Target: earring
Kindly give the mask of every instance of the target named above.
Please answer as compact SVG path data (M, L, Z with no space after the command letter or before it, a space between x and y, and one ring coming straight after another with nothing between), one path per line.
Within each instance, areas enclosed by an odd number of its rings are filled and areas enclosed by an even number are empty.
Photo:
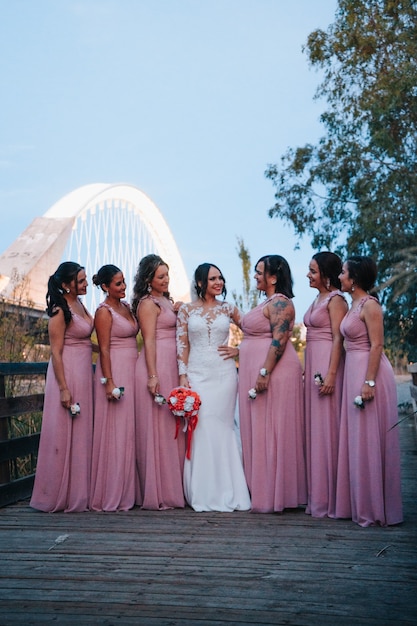
M327 279L326 283L326 287L328 291L330 288L330 279Z
M67 289L65 290L67 294L70 293L70 289Z
M150 284L148 284L147 288L147 292L150 293L152 292L152 288Z
M352 284L351 289L352 294L355 290L354 284Z

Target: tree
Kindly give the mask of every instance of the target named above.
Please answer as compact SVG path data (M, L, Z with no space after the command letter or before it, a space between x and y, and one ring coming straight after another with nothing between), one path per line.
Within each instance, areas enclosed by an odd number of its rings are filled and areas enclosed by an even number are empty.
M241 262L242 272L242 293L238 294L235 289L232 292L232 296L235 304L241 311L245 313L256 305L258 300L258 294L257 290L251 287L251 279L250 275L251 261L249 250L246 247L243 239L237 238L238 247L237 252ZM242 340L243 334L241 330L236 326L232 324L231 329L231 344L234 346L238 346Z
M238 295L235 289L232 293L233 298L235 303L242 311L246 312L255 307L258 303L258 293L256 289L251 286L251 259L249 251L245 244L243 239L237 238L238 247L237 250L238 255L241 261L242 271L242 285L243 289L242 293Z
M389 341L398 350L417 360L417 270L416 266L417 192L417 0L339 0L335 21L326 32L318 30L310 34L305 48L312 66L324 71L324 78L315 97L327 100L328 110L320 116L325 133L316 144L290 149L282 156L280 165L270 165L265 173L276 188L276 203L268 214L292 222L297 237L309 236L314 249L331 248L342 254L370 254L378 262L381 299L386 308L386 330Z

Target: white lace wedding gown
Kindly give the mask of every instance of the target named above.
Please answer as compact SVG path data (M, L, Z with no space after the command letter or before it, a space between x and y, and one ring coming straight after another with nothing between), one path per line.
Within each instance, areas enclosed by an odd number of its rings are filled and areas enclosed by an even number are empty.
M237 390L237 372L233 359L224 360L217 350L218 346L226 344L228 340L231 317L235 308L229 304L220 303L204 314L203 308L195 303L182 305L178 314L177 327L177 345L179 374L187 374L191 388L199 394L202 402L199 412L198 423L192 438L191 459L186 459L184 469L184 489L187 502L196 511L229 511L250 509L251 505L234 425Z

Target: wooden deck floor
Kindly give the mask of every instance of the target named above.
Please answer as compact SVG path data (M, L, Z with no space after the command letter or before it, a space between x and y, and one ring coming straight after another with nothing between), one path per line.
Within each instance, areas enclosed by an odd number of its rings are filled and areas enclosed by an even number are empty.
M196 513L189 509L160 512L135 510L125 513L46 514L34 511L24 502L0 510L0 626L37 624L122 625L134 624L155 626L249 624L331 625L417 624L417 447L412 421L401 423L405 522L397 527L364 529L348 521L312 519L301 510L289 511L281 515L241 513ZM64 536L66 541L55 542Z

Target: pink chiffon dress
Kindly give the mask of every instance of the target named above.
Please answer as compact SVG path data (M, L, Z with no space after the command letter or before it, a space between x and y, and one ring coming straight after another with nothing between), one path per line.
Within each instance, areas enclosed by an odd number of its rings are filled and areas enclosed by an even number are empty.
M182 509L185 505L183 486L183 473L185 453L185 435L181 427L176 438L176 421L166 404L158 405L147 388L148 374L145 357L145 348L142 348L136 366L135 382L137 473L136 504L141 505L143 509L161 510L178 507ZM156 298L152 296L144 296L151 299L160 309L156 325L156 363L161 395L166 399L174 387L178 387L179 383L176 349L176 314L170 301L166 298Z
M107 401L105 387L100 380L103 375L99 358L97 362L94 387L95 406L94 411L94 426L91 485L91 509L99 511L122 511L132 509L135 503L135 409L134 404L135 368L138 355L136 339L138 324L132 315L130 321L115 311L104 302L99 307L107 307L112 315L110 354L113 380L116 385L124 387L124 395L118 400Z
M270 323L262 311L270 301L283 294L276 294L247 313L242 320L243 340L240 347L239 368L239 410L244 469L251 496L253 512L280 512L287 508L294 508L306 504L307 498L305 456L304 442L305 438L303 387L301 363L291 342L287 342L284 353L271 373L268 391L258 394L255 399L248 398L248 391L254 386L260 370L263 365L272 340Z
M386 355L382 354L376 380L374 400L365 403L365 408L361 409L354 404L354 399L360 394L366 375L370 346L366 325L360 318L360 313L364 304L371 296L362 299L356 310L348 312L341 324L341 331L345 339L346 360L344 373L336 499L336 516L340 518L350 518L361 526L379 525L383 526L397 524L403 521L401 492L399 427L391 428L398 420L396 385L393 371Z
M328 370L332 348L332 334L330 316L328 306L333 297L344 297L341 291L332 291L322 302L313 302L305 314L303 320L307 329L305 359L305 376L304 380L306 433L306 454L308 497L306 512L314 517L335 517L337 463L339 439L340 418L344 362L344 356L340 360L336 376L334 392L330 395L319 395L319 388L314 380L314 375L319 372L324 380Z
M50 512L62 511L69 512L80 512L88 510L89 505L91 457L93 425L93 378L91 334L93 329L93 320L91 316L85 318L71 311L72 319L65 331L62 357L66 381L73 403L79 402L81 412L73 417L68 410L61 406L59 388L51 360L49 361L46 378L43 417L35 480L30 506L41 511Z

